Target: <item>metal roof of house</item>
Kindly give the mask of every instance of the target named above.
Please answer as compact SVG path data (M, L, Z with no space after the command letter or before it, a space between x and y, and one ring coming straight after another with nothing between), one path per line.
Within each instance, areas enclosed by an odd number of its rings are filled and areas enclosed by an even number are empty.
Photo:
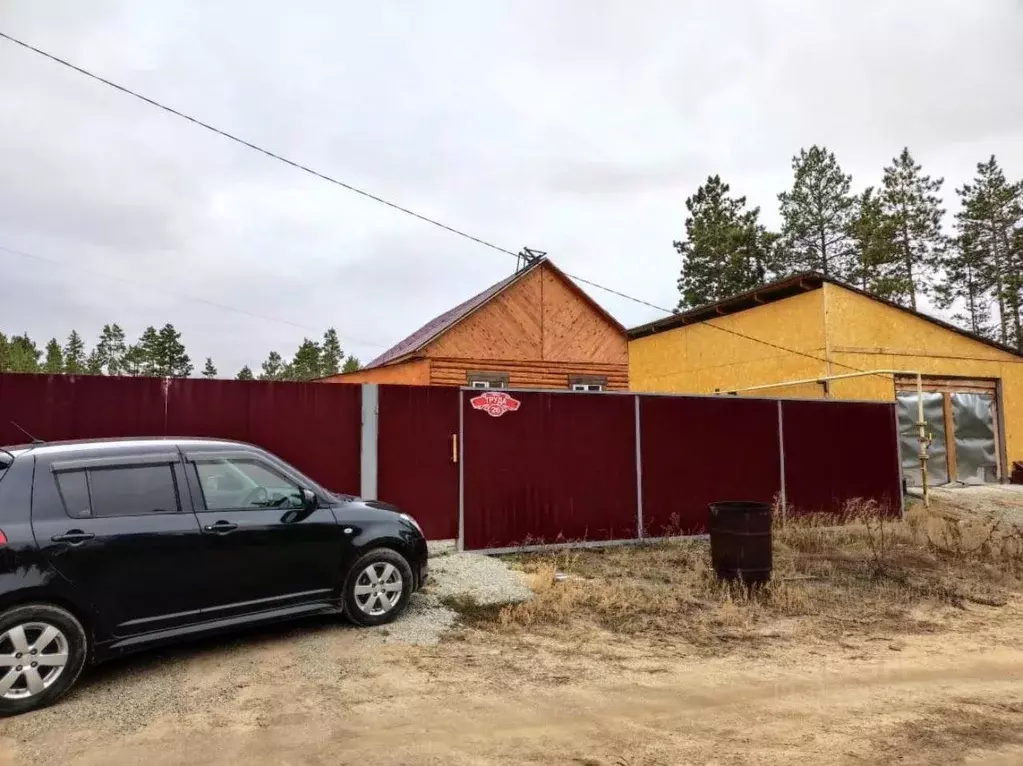
M413 333L381 354L362 369L369 369L379 367L399 360L421 349L431 341L450 329L537 268L544 265L575 289L578 294L610 322L624 333L625 328L580 288L566 275L544 256L534 260L523 269L491 286L460 304L432 319Z
M679 327L702 322L721 316L740 312L802 293L821 288L825 282L833 284L976 341L1005 352L1023 357L1022 351L969 331L945 321L872 294L845 282L816 272L803 272L761 286L755 289L703 306L629 329L628 334L629 339L636 339Z

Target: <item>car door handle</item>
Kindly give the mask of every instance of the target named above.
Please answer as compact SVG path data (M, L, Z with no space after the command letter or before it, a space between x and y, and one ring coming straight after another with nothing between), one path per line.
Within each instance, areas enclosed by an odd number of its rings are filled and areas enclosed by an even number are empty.
M236 529L238 525L232 522L221 520L212 525L203 526L206 532L217 533L221 534L230 532Z
M78 545L95 537L94 533L88 533L81 530L71 530L64 534L54 536L50 539L54 542L63 543L67 543L71 545Z

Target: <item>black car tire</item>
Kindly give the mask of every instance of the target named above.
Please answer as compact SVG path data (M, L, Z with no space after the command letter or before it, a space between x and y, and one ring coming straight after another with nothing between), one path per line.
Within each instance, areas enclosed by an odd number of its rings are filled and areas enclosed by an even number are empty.
M15 715L44 707L54 703L72 687L78 678L85 664L88 651L88 638L82 625L72 614L63 608L46 604L31 604L11 608L0 614L0 637L20 624L41 623L55 627L62 632L68 647L66 664L52 684L36 695L18 699L9 699L0 695L0 716ZM0 668L0 678L11 672L11 668Z
M343 592L343 606L345 614L351 622L361 626L373 626L385 624L394 620L405 610L413 589L413 575L410 565L402 555L390 548L376 548L362 555L352 566L346 579ZM355 588L361 574L370 566L377 563L390 564L397 568L402 579L402 590L399 600L385 613L378 615L371 615L361 609L356 599Z

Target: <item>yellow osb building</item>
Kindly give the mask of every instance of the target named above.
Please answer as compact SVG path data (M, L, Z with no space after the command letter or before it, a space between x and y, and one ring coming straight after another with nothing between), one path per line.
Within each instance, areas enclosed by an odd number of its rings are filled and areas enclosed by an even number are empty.
M855 288L817 274L798 275L715 304L629 330L629 372L631 389L642 392L711 393L809 379L809 383L737 393L744 395L898 401L904 453L913 450L912 424L916 419L916 372L924 376L926 419L934 440L928 474L936 483L1008 480L1014 461L1023 461L1023 354L930 317L877 298ZM820 381L823 377L875 370L893 371L842 380ZM912 483L912 459L906 459L907 479Z

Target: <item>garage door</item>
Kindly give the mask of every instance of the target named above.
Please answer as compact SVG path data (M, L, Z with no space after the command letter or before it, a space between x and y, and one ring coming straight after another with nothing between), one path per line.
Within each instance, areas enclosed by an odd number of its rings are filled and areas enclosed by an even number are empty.
M1002 475L1001 468L997 405L997 380L925 379L923 398L924 422L933 439L929 449L928 482L936 485L954 482L977 484L1000 481ZM921 483L917 429L918 399L915 382L908 379L897 380L899 410L900 444L904 476L910 485L917 486Z

